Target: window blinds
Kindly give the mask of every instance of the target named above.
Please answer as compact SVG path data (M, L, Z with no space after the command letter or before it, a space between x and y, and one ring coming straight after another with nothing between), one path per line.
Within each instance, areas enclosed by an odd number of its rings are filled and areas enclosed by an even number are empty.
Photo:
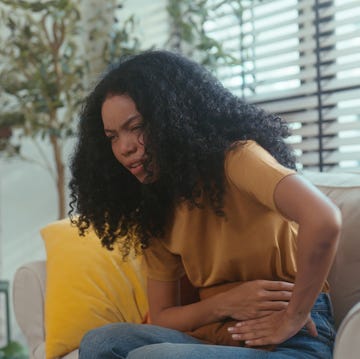
M300 167L327 171L346 168L360 170L360 0L288 0L220 1L212 0L208 1L210 17L205 29L209 35L221 42L226 50L239 60L239 65L219 67L218 74L224 85L243 98L283 117L291 124L293 135L289 140L296 149Z
M125 1L115 0L120 4L121 2L122 5L115 14L121 25L129 18L133 16L135 21L134 32L130 35L138 38L140 43L141 49L145 50L151 48L159 48L165 45L168 39L170 30L170 25L166 7L167 5L167 0L158 0L154 1L138 0Z

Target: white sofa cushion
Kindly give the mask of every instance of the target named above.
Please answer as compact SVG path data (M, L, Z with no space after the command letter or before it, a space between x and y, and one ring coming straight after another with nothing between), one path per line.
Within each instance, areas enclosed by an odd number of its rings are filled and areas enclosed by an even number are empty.
M331 199L341 209L343 221L341 236L337 253L329 276L329 280L331 288L331 295L334 307L336 325L338 326L347 313L356 303L360 301L360 282L359 278L360 268L360 174L350 173L342 173L340 177L338 173L326 173L304 172L305 176Z
M357 303L349 312L346 317L341 324L338 331L336 338L334 349L334 358L353 359L358 359L360 351L359 331L360 325L360 303Z
M44 302L46 275L45 261L38 261L24 265L18 269L15 275L13 283L13 300L16 318L19 325L27 340L30 351L30 358L45 358L45 344L44 340L45 336L44 323Z

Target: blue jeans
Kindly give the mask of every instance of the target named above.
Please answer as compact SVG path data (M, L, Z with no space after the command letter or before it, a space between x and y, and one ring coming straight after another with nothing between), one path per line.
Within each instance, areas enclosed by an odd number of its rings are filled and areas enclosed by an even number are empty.
M332 358L332 351L335 335L333 324L332 309L328 294L321 293L312 310L311 315L319 332L317 337L310 336L305 328L301 329L297 334L283 343L276 346L275 351L239 347L203 344L196 339L179 331L152 325L121 323L110 324L93 330L87 333L81 341L79 359L114 359L118 358L127 359L217 359L221 358L232 359L292 359L296 358L307 359L319 358L324 359Z

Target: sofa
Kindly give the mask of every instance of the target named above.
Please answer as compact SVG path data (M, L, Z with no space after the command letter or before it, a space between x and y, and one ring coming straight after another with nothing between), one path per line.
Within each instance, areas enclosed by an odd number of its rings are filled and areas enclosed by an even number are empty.
M60 331L71 331L77 325L67 324L66 330L61 325L63 318L67 315L72 318L83 309L82 299L76 300L70 295L61 298L62 293L66 287L73 287L71 273L67 278L65 274L69 259L69 254L56 252L65 248L63 237L64 228L56 231L58 242L54 254L51 250L49 243L54 241L54 232L45 233L45 237L52 237L45 242L47 253L47 261L41 261L25 264L18 269L15 275L13 285L13 300L15 316L19 325L27 340L31 359L58 358L74 359L78 357L77 347L81 333L71 334L67 340L72 339L71 335L80 335L70 346L61 345L61 350L55 353L45 354L45 344L49 339L50 331L53 331L50 318L60 326ZM328 278L331 288L331 296L333 304L337 333L334 351L334 359L354 359L359 357L360 349L360 173L329 173L303 172L304 176L328 196L341 209L343 220L343 227L338 250ZM119 311L127 311L118 318L118 313L112 313L110 308L106 307L103 313L95 315L96 319L105 317L104 313L111 313L105 321L116 321L127 320L139 322L147 309L141 270L137 266L135 271L131 268L119 274L124 283L119 288L119 292L114 295L114 301L119 301L120 297L126 299ZM76 302L78 306L69 310L65 309L57 313L58 317L52 317L55 311L46 304L55 298L50 298L52 292L57 291L53 296L61 301L63 305ZM68 269L89 279L94 275L88 270L84 276L79 268L87 266L80 263L77 258L74 262L75 269ZM133 279L130 288L129 283L123 281L132 275ZM61 267L61 270L54 275L54 266ZM127 312L131 305L133 313L129 316ZM70 232L66 235L71 239L75 232ZM92 260L90 267L94 269L96 262ZM95 308L85 309L93 314ZM106 293L106 300L113 295ZM105 290L111 290L111 282ZM91 285L99 288L99 283ZM78 284L83 285L81 277ZM102 323L88 324L96 326ZM70 257L75 252L72 248ZM94 273L98 276L98 268ZM107 268L103 271L113 271ZM105 277L111 277L105 272ZM60 282L64 281L64 288ZM78 290L74 295L80 294Z

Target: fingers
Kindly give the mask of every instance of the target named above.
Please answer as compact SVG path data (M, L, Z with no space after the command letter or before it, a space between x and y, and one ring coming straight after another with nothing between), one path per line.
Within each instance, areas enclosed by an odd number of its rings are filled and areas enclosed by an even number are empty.
M258 281L262 284L264 289L271 291L292 291L294 287L294 283L287 282L283 281L275 281L263 280Z
M288 305L288 302L286 301L268 301L264 302L261 302L259 305L259 310L262 311L277 311L286 309Z
M292 292L288 291L272 291L264 290L259 296L259 300L260 300L265 304L267 304L271 302L285 302L283 303L290 301L292 294ZM270 309L273 307L269 308Z
M272 310L256 309L258 310L248 311L245 316L243 313L236 314L238 313L233 314L231 318L235 320L241 321L245 321L247 322L253 319L257 319L264 318L274 313L282 310L283 309Z
M287 307L292 295L294 284L292 283L281 281L257 280L244 282L228 290L227 293L226 303L224 303L225 311L229 317L237 320L241 320L262 317L277 311L285 310Z
M294 285L295 284L287 282L279 281L272 281L260 280L260 285L263 289L262 295L263 299L270 301L289 301L291 298Z
M268 329L262 329L264 330L259 329L259 330L251 332L252 333L232 333L231 336L233 340L246 341L244 342L263 338L268 336L272 333L267 330Z
M318 336L318 334L315 323L314 322L311 318L306 324L307 325L305 325L310 335L314 336L314 337Z
M291 317L288 317L286 311L275 312L265 317L243 321L238 323L234 326L227 328L233 340L245 341L246 346L258 346L270 344L276 344L282 342L295 334L305 325L310 335L317 336L317 332L315 324L309 314L306 323L302 322L297 323L292 320Z
M274 339L271 337L261 337L263 338L249 340L251 339L245 341L245 345L251 347L255 347L274 344L277 344L281 342L282 341Z
M258 301L258 302L252 302L253 308L247 307L246 313L238 312L234 311L231 317L236 320L246 320L257 319L262 318L279 311L285 310L288 306L288 301Z
M272 344L273 339L271 339L273 332L273 328L269 327L268 323L258 323L258 325L253 325L250 332L248 328L242 327L238 325L234 327L229 327L228 330L233 340L243 341L250 346L257 345ZM261 344L253 344L255 343L263 343Z
M268 300L279 301L288 301L290 300L292 295L292 291L266 291L266 295L268 298Z
M262 316L264 317L251 319L244 321L238 322L235 326L234 328L236 328L238 333L239 332L248 330L248 328L262 328L264 323L266 323L266 324L272 321L272 319L267 316ZM272 314L274 314L273 311Z

